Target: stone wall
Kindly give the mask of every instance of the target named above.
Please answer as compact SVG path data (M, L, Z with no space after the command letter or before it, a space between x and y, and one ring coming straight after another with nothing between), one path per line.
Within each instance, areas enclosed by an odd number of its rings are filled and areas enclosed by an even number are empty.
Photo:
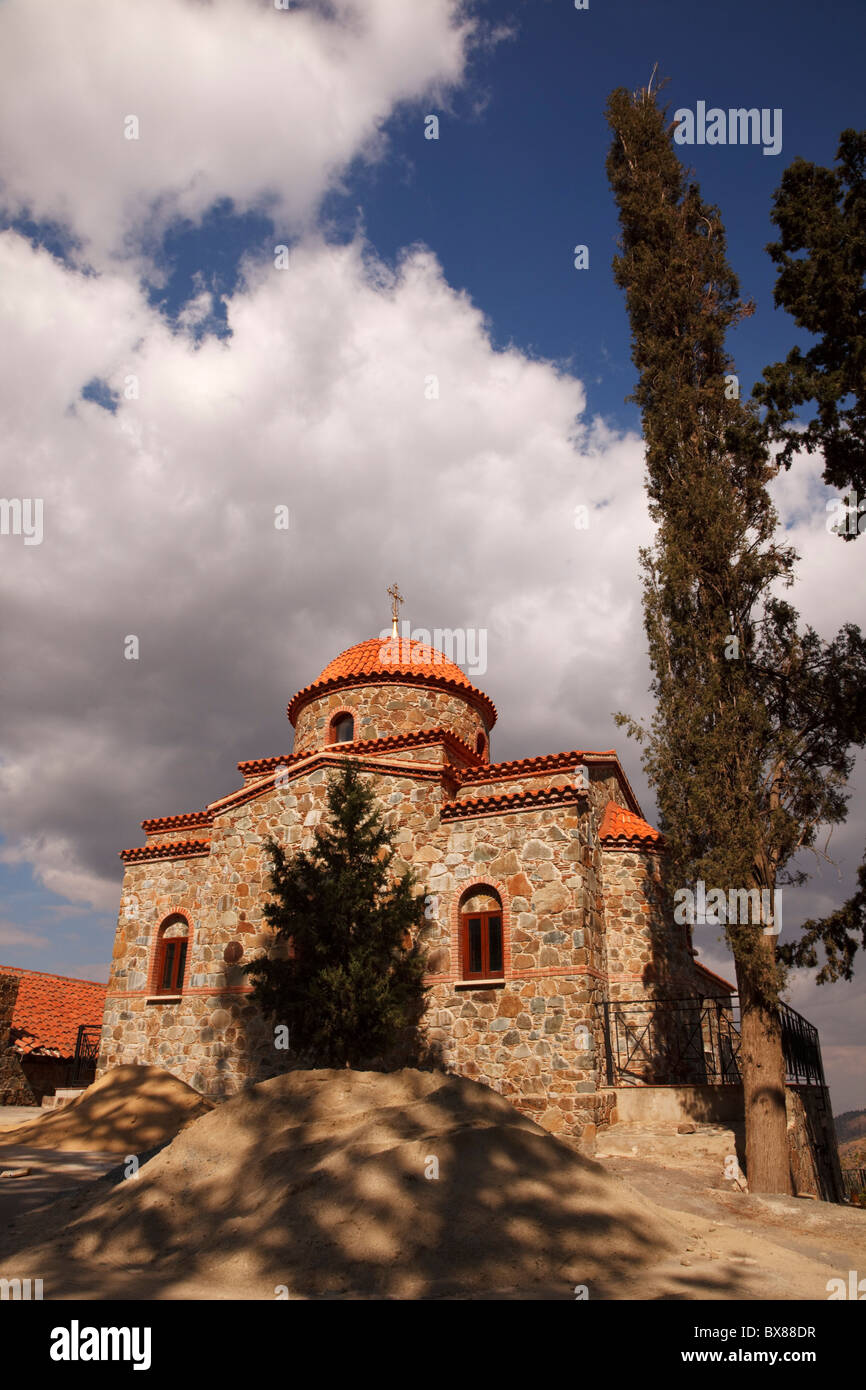
M666 998L673 999L690 996L696 992L695 968L686 927L674 923L671 896L664 881L664 857L658 853L607 849L604 855L604 894L607 929L606 933L611 1000ZM700 985L703 994L716 992L708 980Z
M589 806L577 804L443 822L438 814L445 795L437 767L419 765L409 774L373 772L378 799L396 829L396 873L412 865L428 895L427 945L431 960L431 1005L427 1019L430 1041L441 1048L445 1065L488 1084L551 1129L589 1137L609 1117L612 1101L598 1101L596 1057L600 1041L596 1002L602 997L605 969L600 852ZM167 1067L206 1095L232 1094L245 1082L283 1069L287 1059L273 1048L273 1030L253 1010L240 966L273 943L260 913L269 875L261 841L272 834L291 849L308 847L324 809L328 772L321 768L214 817L209 854L127 866L98 1069L141 1060ZM471 886L488 886L501 897L505 922L507 984L463 986L459 946L459 901ZM161 921L178 911L186 915L191 927L185 989L180 1001L162 1002L151 993L154 948ZM241 947L241 960L229 966L223 958L229 946Z
M41 1098L33 1089L24 1072L19 1055L12 1047L10 1041L11 1022L17 998L20 981L16 976L0 975L0 1105L38 1105Z
M458 797L468 805L442 817L443 803L454 797L454 779L443 775L441 745L360 756L361 774L372 779L379 805L395 831L395 873L413 867L426 900L431 1002L425 1022L428 1039L448 1068L487 1084L550 1129L592 1145L595 1130L614 1114L615 1093L604 1088L601 1002L608 997L608 974L613 973L619 997L628 997L630 973L638 990L654 951L686 950L681 929L675 947L668 941L655 856L603 854L597 828L610 797L626 804L625 792L609 763L590 766L590 791L576 797L573 770L470 781ZM206 1095L221 1096L285 1068L292 1058L274 1048L274 1020L263 1021L251 1003L243 965L275 945L261 913L269 888L269 866L262 842L271 835L292 852L311 846L315 828L326 811L326 786L333 769L285 766L275 787L266 761L259 790L244 803L228 798L209 807L208 851L185 857L128 863L126 870L101 1042L99 1072L126 1062L149 1062L167 1068ZM474 747L476 733L487 731L476 706L456 695L429 687L387 683L346 688L309 702L298 716L295 753L322 748L333 713L347 708L356 714L356 736L365 740L444 727ZM460 905L470 890L497 895L503 912L505 979L488 983L464 982L459 937ZM155 995L154 963L160 925L172 914L183 914L190 926L184 990L178 1000ZM468 804L480 796L544 790L553 802L505 810ZM176 829L177 839L195 838L195 830ZM169 836L154 829L151 844Z
M466 700L457 695L428 686L416 686L390 683L382 685L358 685L317 697L304 706L297 716L293 752L297 754L326 746L330 722L338 712L351 712L355 717L355 739L366 740L388 737L443 727L474 749L478 732L489 739L489 732L479 711Z
M446 855L430 868L429 888L438 898L438 916L430 939L432 965L441 967L433 986L428 1017L430 1039L441 1047L446 1064L459 1073L486 1083L550 1130L588 1139L605 1119L599 1102L596 1059L600 1040L596 1005L603 993L604 957L599 848L591 843L589 810L568 805L450 822ZM462 982L458 929L461 899L469 887L487 886L499 896L504 914L506 981L477 988Z

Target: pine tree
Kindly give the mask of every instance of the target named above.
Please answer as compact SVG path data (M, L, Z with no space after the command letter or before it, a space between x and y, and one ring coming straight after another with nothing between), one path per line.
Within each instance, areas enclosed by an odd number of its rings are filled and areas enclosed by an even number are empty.
M766 368L753 396L767 409L766 424L774 440L783 444L778 458L786 468L798 450L823 453L825 483L841 490L852 489L862 502L866 489L866 131L847 130L841 134L834 170L798 158L785 170L770 213L780 239L766 247L774 263L780 267L774 292L775 302L816 339L806 352L795 346L784 361ZM796 408L813 400L818 412L804 428L793 423ZM859 535L856 509L841 534L849 541ZM862 529L866 530L866 518L861 512Z
M315 1066L382 1069L395 1054L404 1063L421 1060L423 1048L418 1028L425 1008L425 954L418 935L425 919L424 899L415 895L412 870L395 878L391 873L394 831L387 828L356 763L351 760L330 780L327 791L328 820L314 831L314 846L291 857L272 838L265 843L272 863L273 899L263 905L263 916L289 951L287 959L260 957L245 968L254 981L253 996L265 1014L288 1026L291 1049Z
M847 626L830 645L798 624L797 613L774 592L793 583L795 552L774 538L777 519L766 488L774 472L757 409L740 401L734 366L724 347L727 331L752 312L726 259L725 235L718 209L706 203L673 149L672 127L651 86L633 95L620 88L608 99L607 118L614 134L606 166L621 220L621 254L614 259L615 278L626 294L638 383L633 398L642 409L650 513L657 526L655 543L639 553L644 577L644 606L655 706L649 729L617 716L646 747L643 763L656 794L668 843L670 882L774 894L778 884L804 881L806 874L785 869L797 851L812 846L819 825L844 820L852 746L866 742L866 645L858 629ZM753 1191L790 1192L779 994L785 977L771 922L726 922L725 933L734 957L741 1008L741 1069L745 1099L748 1180Z

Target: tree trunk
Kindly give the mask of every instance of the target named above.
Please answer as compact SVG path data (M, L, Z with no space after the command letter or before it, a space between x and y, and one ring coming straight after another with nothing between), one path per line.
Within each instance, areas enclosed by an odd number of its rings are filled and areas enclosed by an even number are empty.
M746 1175L750 1192L793 1195L787 1134L785 1067L781 1038L780 1012L757 986L749 966L737 964L737 974L741 1012L741 1034L740 1067L743 1085L746 1138ZM763 937L762 944L763 951L775 953L774 938Z

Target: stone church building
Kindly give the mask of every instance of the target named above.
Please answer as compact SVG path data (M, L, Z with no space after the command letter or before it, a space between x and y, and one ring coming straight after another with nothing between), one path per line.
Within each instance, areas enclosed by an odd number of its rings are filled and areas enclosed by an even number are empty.
M547 1128L591 1143L596 1127L614 1119L616 1094L606 1067L604 1013L618 1001L730 996L734 988L696 963L687 928L676 925L660 879L665 845L647 822L614 751L571 750L499 763L490 760L496 708L453 662L430 644L395 637L364 640L339 655L287 705L295 739L292 754L240 762L241 785L201 810L143 821L146 844L122 851L125 870L97 1072L126 1063L149 1063L166 1068L206 1095L223 1096L286 1067L287 1054L275 1052L274 1027L253 1008L242 966L274 941L261 915L269 873L262 842L270 834L290 848L306 847L325 808L326 780L348 755L357 761L396 833L397 870L413 865L427 901L430 994L426 1026L450 1070L486 1083Z

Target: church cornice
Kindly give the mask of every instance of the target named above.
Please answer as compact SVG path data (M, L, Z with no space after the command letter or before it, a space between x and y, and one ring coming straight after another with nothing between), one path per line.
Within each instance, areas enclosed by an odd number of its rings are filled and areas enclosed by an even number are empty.
M118 856L126 863L134 863L162 859L189 858L210 853L210 839L205 840L188 840L169 842L121 850Z
M515 780L530 775L538 775L560 771L570 771L582 764L613 767L621 783L623 791L634 814L640 816L641 808L621 765L615 750L598 751L580 750L572 750L563 752L473 767L460 775L460 786L469 786L480 783Z
M244 761L237 764L239 772L246 777L265 777L279 767L289 767L308 760L316 752L325 751L329 753L370 755L374 756L379 752L385 753L405 748L441 744L468 762L471 768L484 768L488 766L465 741L442 727L404 735L395 735L369 740L359 740L348 743L327 745L325 750Z
M483 816L507 814L516 811L530 811L541 810L552 806L585 804L588 800L588 790L568 786L545 788L535 791L511 792L461 800L451 800L444 803L440 810L440 820L447 821L475 818Z
M213 820L213 814L206 809L194 812L144 820L140 824L146 834L169 832L185 829L211 827Z
M338 691L378 686L397 685L410 688L436 688L457 696L478 710L484 720L489 731L497 721L497 709L488 696L468 682L464 683L439 674L401 670L392 672L378 671L367 674L337 675L326 680L317 681L297 692L287 706L287 715L294 728L299 713L310 702L322 696Z

